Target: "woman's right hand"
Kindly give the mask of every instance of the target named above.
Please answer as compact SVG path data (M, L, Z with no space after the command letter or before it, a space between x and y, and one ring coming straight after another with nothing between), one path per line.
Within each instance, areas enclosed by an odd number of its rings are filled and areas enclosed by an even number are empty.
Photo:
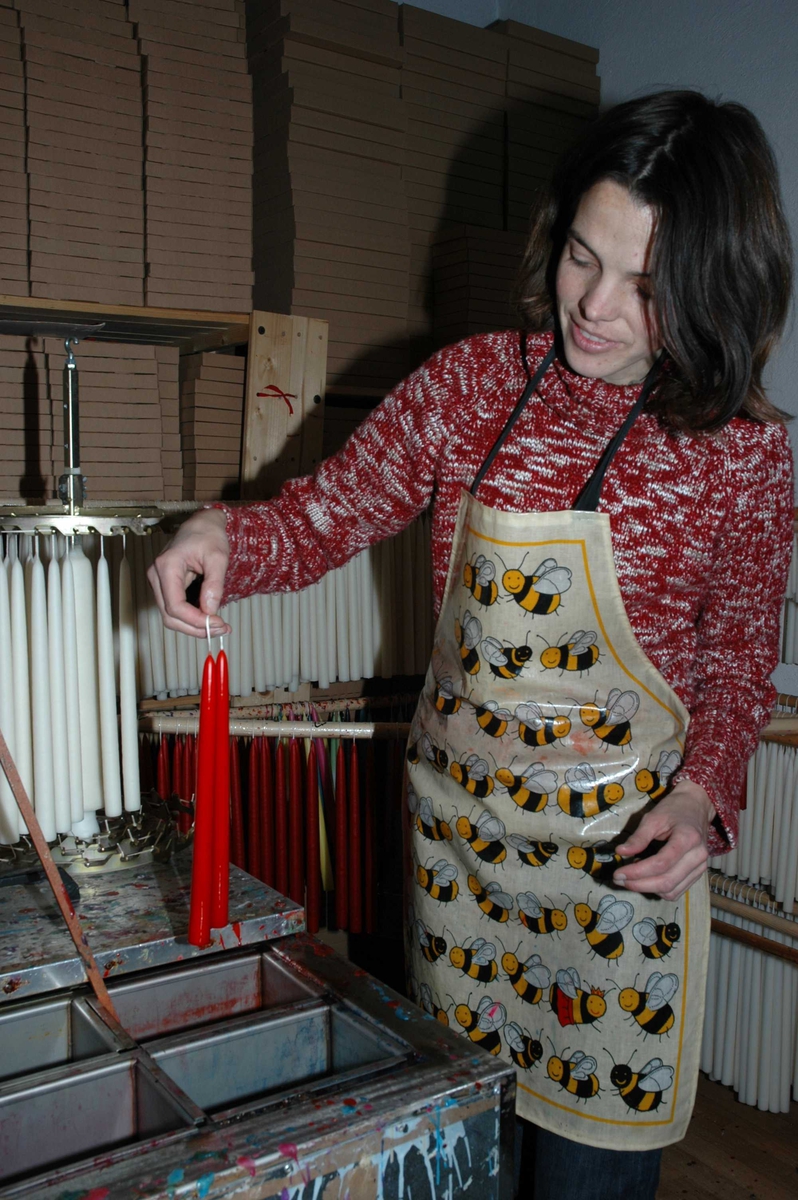
M181 525L174 537L148 570L147 574L165 625L170 629L198 637L206 636L206 616L210 616L210 630L212 637L230 633L229 626L217 616L223 593L225 576L229 558L229 544L226 532L226 515L221 509L206 509L197 512ZM196 607L186 600L186 589L200 575L204 578L200 592L200 608Z

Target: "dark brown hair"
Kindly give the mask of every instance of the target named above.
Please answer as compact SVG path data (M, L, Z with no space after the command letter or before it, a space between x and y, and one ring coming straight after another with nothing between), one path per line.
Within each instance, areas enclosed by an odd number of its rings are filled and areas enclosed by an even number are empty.
M792 276L792 248L781 204L776 161L761 126L750 110L736 103L716 103L695 91L665 91L620 104L593 121L564 156L533 215L532 231L519 278L518 307L525 328L537 331L554 327L554 277L563 246L581 197L599 181L610 179L628 188L634 200L655 210L655 230L651 249L652 315L671 362L649 404L670 427L697 432L718 430L737 414L763 421L784 421L784 415L769 402L762 388L762 371L783 327L789 306Z

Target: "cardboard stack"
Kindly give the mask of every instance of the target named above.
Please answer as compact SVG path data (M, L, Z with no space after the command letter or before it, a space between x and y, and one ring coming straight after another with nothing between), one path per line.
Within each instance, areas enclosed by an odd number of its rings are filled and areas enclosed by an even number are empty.
M20 30L15 12L3 7L0 11L0 166L2 170L3 188L0 197L0 295L29 296L28 257L27 194L25 150L24 85Z
M244 19L236 0L129 0L128 11L136 26L144 73L146 248L146 304L154 306L225 311L249 311L252 293L251 231L252 227L251 90L247 67Z
M77 299L106 303L141 304L143 299L144 259L141 193L142 151L141 141L142 113L139 57L123 0L71 0L57 6L45 0L16 0L25 64L30 236L30 295L54 300Z
M47 393L46 359L41 342L5 335L0 337L0 423L3 427L0 442L0 494L5 499L28 497L40 499L52 494L54 484L52 462L53 433L51 411Z
M248 4L248 40L253 83L255 147L254 151L256 307L329 320L328 379L333 385L386 390L407 371L406 314L409 261L408 216L403 174L406 149L406 122L400 94L401 54L395 4L382 0L255 0Z
M435 292L434 327L435 340L438 345L446 345L473 334L506 328L516 323L512 302L515 282L524 248L524 234L464 225L440 235L433 248L433 272Z
M206 352L182 357L180 363L180 422L183 453L183 499L193 500L234 498L238 495L242 429L244 405L246 359L226 353Z
M183 469L180 427L179 354L177 347L156 346L155 355L161 411L162 452L161 459L163 482L163 499L173 501L181 500L183 496Z

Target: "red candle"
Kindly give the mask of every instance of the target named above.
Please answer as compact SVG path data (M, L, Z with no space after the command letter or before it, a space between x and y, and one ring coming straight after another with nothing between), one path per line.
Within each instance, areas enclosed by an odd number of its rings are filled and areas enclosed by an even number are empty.
M349 787L349 928L351 933L362 933L362 921L361 809L359 759L357 744L353 738L351 745Z
M275 879L273 767L269 738L259 738L258 742L262 807L262 813L260 839L260 850L262 869L262 879L268 886L273 887Z
M305 884L302 828L303 816L302 776L303 772L302 749L299 739L291 737L289 744L289 891L290 897L299 904L303 904Z
M204 664L200 704L193 854L188 940L193 946L204 947L210 944L212 847L214 835L214 800L216 729L215 713L217 697L215 664L212 656L208 655Z
M231 813L231 860L238 868L245 869L243 814L241 790L241 776L239 747L237 738L232 738L230 745L230 769Z
M320 834L319 819L318 768L315 741L311 740L307 759L306 778L306 869L307 879L306 924L308 932L316 934L320 925L321 899Z
M187 787L188 765L188 748L185 740L179 734L175 739L173 765L174 790L178 800L178 829L181 834L189 834L191 827L191 817L189 805L190 798Z
M283 742L278 739L275 752L274 823L275 857L275 888L283 897L288 894L289 879L288 864L287 811L285 756Z
M364 927L366 934L376 933L376 889L375 856L374 764L374 743L370 739L366 744L366 756L364 776L363 802L364 812L364 890L365 894Z
M187 801L192 802L194 798L196 789L197 753L196 737L190 734L186 736L186 749L184 762L186 773L186 797Z
M336 920L339 929L344 930L348 929L348 880L347 859L348 855L347 836L347 795L344 745L339 741L336 763L335 794L335 822L336 826L335 845L335 886Z
M261 837L260 819L261 813L260 773L258 767L258 743L259 739L253 738L250 743L248 759L248 779L249 783L248 806L247 853L247 869L249 873L257 878L262 878L260 853Z
M157 763L157 792L161 799L167 801L171 794L170 777L169 750L168 737L162 735L160 742Z
M229 699L229 685L227 657L224 650L220 650L216 662L215 678L216 700L215 715L214 812L214 823L212 877L212 900L211 923L213 928L222 928L228 924L229 918L230 802Z

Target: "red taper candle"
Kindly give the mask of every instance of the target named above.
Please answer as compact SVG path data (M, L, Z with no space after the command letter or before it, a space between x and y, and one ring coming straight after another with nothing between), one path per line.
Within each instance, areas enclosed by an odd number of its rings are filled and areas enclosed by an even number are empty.
M162 800L167 801L171 794L169 752L169 737L161 735L157 762L156 785L158 794Z
M214 833L212 851L212 897L211 924L214 929L227 926L229 919L230 806L229 689L228 665L225 650L220 650L217 656L215 674L216 705L215 710L214 815Z
M288 859L287 806L285 751L283 742L278 739L275 750L274 822L275 858L275 889L283 896L288 895L289 879Z
M200 702L198 745L198 764L196 786L193 856L188 940L193 946L204 947L210 944L212 848L214 833L214 802L216 727L215 715L217 692L215 681L215 662L209 653L204 666Z
M184 762L186 773L186 797L189 802L195 798L196 786L197 762L197 744L196 737L189 733L186 737L186 746Z
M188 753L185 739L178 735L175 739L173 767L174 790L178 800L178 829L181 834L189 834L191 827L191 816L189 804L190 796L187 786L188 778L187 763Z
M344 745L339 741L336 763L335 792L335 883L336 921L341 930L348 930L348 886L347 803L347 793Z
M308 932L316 933L320 927L321 897L320 832L319 817L318 766L315 741L312 738L307 758L305 799L306 819L306 927Z
M364 823L363 830L364 846L364 931L368 934L376 933L376 892L375 847L374 778L375 769L374 754L374 743L369 739L366 744L363 795Z
M258 738L261 796L262 796L260 844L262 879L268 886L273 887L275 879L274 826L274 801L273 768L270 739L266 738Z
M289 896L300 905L304 904L305 878L302 828L304 819L302 781L304 762L301 741L296 738L290 738L288 751L289 767Z
M356 740L351 741L349 781L349 928L351 933L362 933L362 884L361 809L359 755Z
M249 745L248 764L248 786L247 868L248 872L257 878L262 878L260 853L261 839L261 780L258 759L258 743L260 739L253 738Z
M241 787L240 752L237 738L232 738L230 745L230 780L231 802L231 862L241 869L246 869L245 864L243 814Z

